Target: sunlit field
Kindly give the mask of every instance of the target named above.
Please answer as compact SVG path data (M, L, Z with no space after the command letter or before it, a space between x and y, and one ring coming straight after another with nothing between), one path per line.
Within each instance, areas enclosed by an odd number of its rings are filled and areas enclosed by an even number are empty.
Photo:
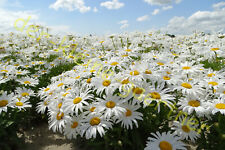
M26 134L39 130L43 131L43 126L49 134L62 136L64 141L72 143L76 148L61 147L57 149L60 145L60 140L54 139L50 141L46 140L47 144L55 140L58 145L51 149L75 150L224 150L225 146L225 40L224 27L218 22L223 16L218 14L225 11L225 2L219 2L212 5L213 11L200 11L189 17L176 17L170 20L167 29L172 26L174 20L176 25L172 30L165 31L165 27L157 30L116 32L108 34L77 34L73 32L60 34L52 32L54 27L50 27L32 22L38 17L31 13L23 16L15 17L24 13L13 14L14 18L10 18L12 31L6 29L0 19L0 136L0 150L48 150L42 146L30 148L27 144L32 144L30 138L43 137L37 133L30 135ZM81 13L89 12L100 13L104 10L86 6L83 0L57 1L50 5L49 9L67 8L72 13L75 9ZM143 0L144 3L161 7L154 10L151 15L154 16L169 10L186 0L167 1ZM99 5L111 11L125 7L125 3L121 0L113 0L104 2ZM207 14L208 18L214 18L216 26L211 26L204 21L193 27L191 23L202 18L195 16L203 16ZM129 27L132 21L122 20L118 24L121 30ZM136 22L142 22L154 18L149 15L137 17ZM180 31L181 25L188 34L174 34L175 30ZM0 14L4 14L1 5L4 3L0 1ZM198 30L208 25L209 29ZM60 19L66 21L66 17ZM95 30L95 22L92 29ZM66 30L63 25L62 30Z
M47 121L49 125L49 130L63 134L69 139L80 139L89 146L95 149L154 149L158 147L162 150L181 149L186 149L188 144L196 145L200 148L211 149L222 149L225 136L224 132L225 92L224 68L225 64L225 37L219 34L209 35L202 33L197 33L187 36L174 36L155 32L153 33L132 33L100 37L94 36L85 36L81 37L70 35L62 37L53 36L37 38L12 33L1 36L1 91L0 102L1 136L12 136L9 140L3 139L6 143L0 143L5 148L17 141L16 132L22 128L27 128L34 123ZM58 42L64 40L64 43Z

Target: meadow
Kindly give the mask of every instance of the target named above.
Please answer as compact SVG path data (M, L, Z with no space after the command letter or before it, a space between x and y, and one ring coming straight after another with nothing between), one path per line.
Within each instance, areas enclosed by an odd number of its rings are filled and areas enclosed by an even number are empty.
M225 50L225 36L221 34L208 34L201 32L195 32L189 35L174 35L157 32L150 32L146 33L138 32L125 33L100 36L91 35L85 36L68 35L64 36L50 35L45 27L32 25L27 34L8 33L0 35L0 146L1 150L24 149L24 138L17 135L23 131L32 127L37 128L41 122L48 122L49 131L60 133L69 139L80 142L80 147L95 150L123 150L127 149L138 150L163 150L188 149L189 145L195 145L197 149L216 150L222 150L225 145Z

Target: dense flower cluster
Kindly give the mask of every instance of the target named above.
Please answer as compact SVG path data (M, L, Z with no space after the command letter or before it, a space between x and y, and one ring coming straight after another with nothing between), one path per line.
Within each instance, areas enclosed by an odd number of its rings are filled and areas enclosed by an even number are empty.
M137 126L143 119L144 114L139 110L148 107L155 107L155 114L160 112L161 104L172 110L176 107L178 111L186 112L189 117L182 116L171 124L171 130L174 133L151 133L155 137L150 137L145 149L158 149L163 150L182 149L186 149L181 140L185 139L194 141L199 137L199 133L196 131L197 125L192 122L191 116L206 117L209 119L217 112L225 115L225 70L218 71L204 68L201 62L206 60L210 61L217 60L217 58L225 58L225 40L218 35L206 35L198 34L187 36L178 36L174 38L163 34L157 33L146 34L142 33L130 33L128 34L112 35L109 37L102 37L90 36L80 37L68 36L63 46L58 44L52 44L48 41L60 41L60 37L49 37L52 39L40 39L35 43L25 37L20 37L24 42L17 40L18 36L9 35L6 42L2 44L5 53L1 54L1 58L5 58L13 54L17 57L16 61L4 59L0 65L0 83L5 83L10 80L14 80L20 83L22 88L18 87L14 93L9 93L3 92L0 98L0 112L7 111L7 107L16 107L20 109L32 106L29 103L29 96L40 96L42 101L38 102L37 111L41 113L47 112L49 117L49 128L55 132L58 131L64 134L69 139L75 138L79 135L87 139L94 138L98 135L102 136L116 124L121 124L121 128L132 129ZM78 64L72 69L52 78L51 83L47 87L41 88L36 94L31 88L39 83L38 77L48 73L50 69L54 69L54 67L63 63L74 63ZM44 61L52 55L58 56L52 62ZM34 68L38 71L34 74L30 72L30 68ZM10 43L11 39L18 41L14 44ZM41 60L34 60L33 57L37 57ZM222 64L223 59L220 60Z

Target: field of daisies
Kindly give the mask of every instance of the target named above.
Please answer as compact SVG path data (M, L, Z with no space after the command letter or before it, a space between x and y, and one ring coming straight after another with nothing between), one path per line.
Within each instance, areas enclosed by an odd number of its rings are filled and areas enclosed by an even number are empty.
M107 36L83 36L69 35L65 36L43 35L38 32L34 36L12 33L0 35L0 140L0 150L23 150L26 146L23 136L17 136L32 127L37 128L42 122L47 122L51 131L62 134L67 138L78 142L81 149L102 150L186 150L193 146L200 150L223 150L225 146L225 45L225 36L221 34L208 34L197 32L187 36L164 34L159 32L145 33L138 32L118 34Z

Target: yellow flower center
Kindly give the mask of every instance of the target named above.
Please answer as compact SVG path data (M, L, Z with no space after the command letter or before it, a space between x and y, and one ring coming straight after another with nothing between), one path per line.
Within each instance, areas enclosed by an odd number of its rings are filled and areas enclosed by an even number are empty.
M173 149L171 144L169 142L165 141L161 141L159 145L160 150L172 150Z
M213 73L211 73L206 76L210 77L215 76L215 74Z
M59 103L58 106L58 108L61 108L62 107L62 103Z
M225 91L222 93L225 94Z
M112 101L107 101L109 102L105 102L107 103L105 104L107 108L114 108L116 104L116 103Z
M51 89L49 88L44 89L45 93L46 92Z
M145 70L145 74L151 74L153 73L149 70Z
M133 93L138 94L139 94L143 93L143 89L138 87L132 89Z
M95 72L97 70L90 70L91 73Z
M1 72L8 72L8 70L1 70Z
M67 93L69 92L65 93L61 96L65 96L64 97L70 93Z
M161 62L160 62L156 63L161 66L165 64Z
M189 127L187 125L183 125L182 128L183 131L187 133L191 132L190 131Z
M16 104L14 105L19 106L23 106L23 102L16 102Z
M93 126L98 125L100 122L101 121L99 117L94 117L90 120L90 124Z
M31 82L29 81L24 81L24 84L31 84Z
M192 68L188 66L187 66L182 67L183 70L188 70Z
M193 87L188 83L182 83L181 86L188 89L191 89Z
M214 106L218 109L225 109L225 104L223 103L218 103Z
M166 80L170 80L171 78L167 76L164 76L163 79Z
M170 74L172 73L168 71L165 73Z
M88 78L86 82L89 83L91 83L91 78Z
M63 111L62 113L58 112L56 118L57 120L61 120L64 116L64 115Z
M93 111L97 108L95 107L91 107L90 110L91 112L95 112Z
M219 50L219 48L211 48L211 51L215 51Z
M126 109L126 115L125 113L126 117L128 117L132 115L132 111L128 109Z
M73 102L75 104L79 104L77 103L81 102L82 98L80 97L78 97L74 99Z
M126 49L125 51L129 52L133 51L131 49Z
M76 128L78 126L78 122L74 121L76 122L72 122L74 123L71 125L71 128Z
M154 99L161 99L161 95L157 92L153 92L149 94L151 95L150 96Z
M122 57L127 57L129 55L122 55Z
M59 87L65 84L63 83L61 83L56 86Z
M0 100L0 107L3 107L7 105L8 103L8 101L6 100Z
M194 107L199 107L200 105L200 101L196 100L191 100L187 103L191 106Z
M120 83L124 84L128 84L129 83L129 79L127 79L129 78L125 79Z
M208 84L214 86L218 85L218 83L213 81L212 82L208 82Z
M20 94L22 95L20 96L26 97L24 96L29 96L29 93L25 92Z
M44 105L47 106L48 104L48 102L46 101L44 101Z
M114 66L120 63L116 62L112 62L111 65Z
M135 71L130 72L130 75L136 75L134 76L139 75L139 72L137 70L133 70Z
M102 84L104 86L109 86L111 83L111 81L109 80L104 80Z

